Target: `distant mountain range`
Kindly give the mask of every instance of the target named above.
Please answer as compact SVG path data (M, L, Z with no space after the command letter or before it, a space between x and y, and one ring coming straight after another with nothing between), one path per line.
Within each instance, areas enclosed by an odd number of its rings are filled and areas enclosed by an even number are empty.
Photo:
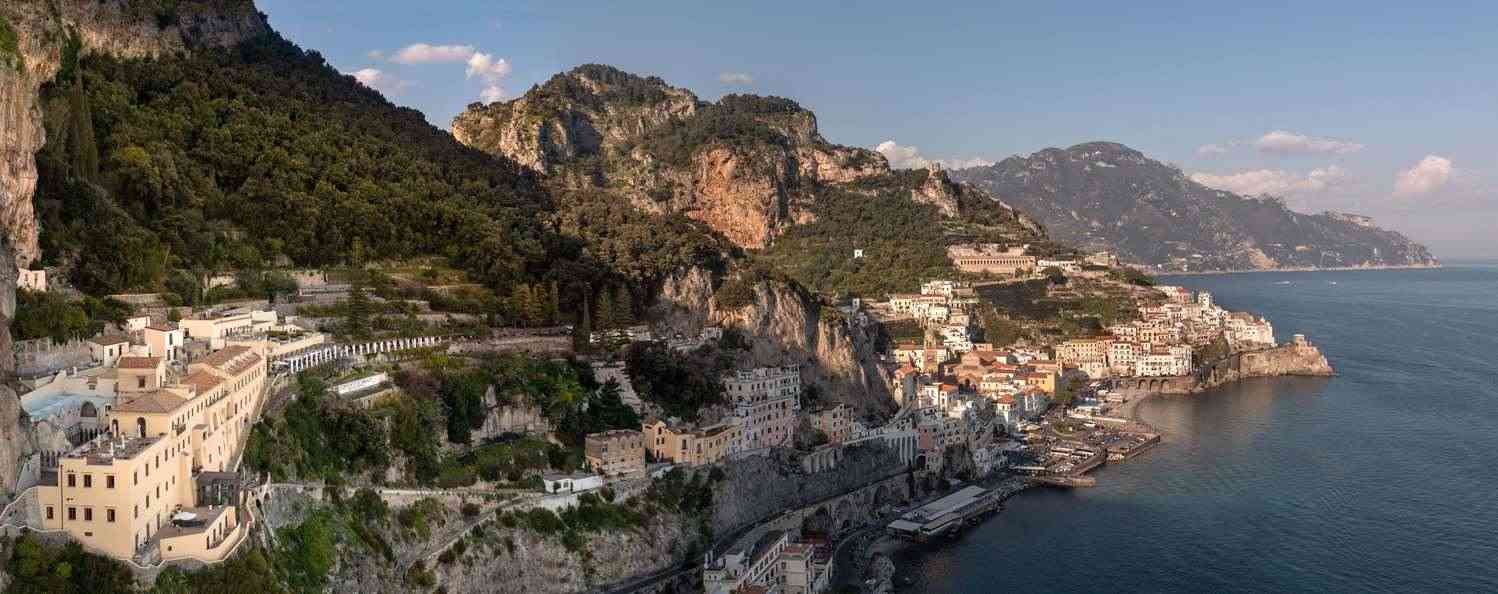
M1189 179L1182 171L1119 143L1089 142L1064 149L1048 148L1024 157L1012 157L995 164L950 172L953 179L976 186L1043 223L1052 239L1089 249L1115 251L1122 259L1162 270L1263 270L1285 268L1420 266L1439 264L1427 248L1394 231L1381 229L1367 216L1330 212L1311 215L1293 212L1277 197L1247 197L1207 187Z

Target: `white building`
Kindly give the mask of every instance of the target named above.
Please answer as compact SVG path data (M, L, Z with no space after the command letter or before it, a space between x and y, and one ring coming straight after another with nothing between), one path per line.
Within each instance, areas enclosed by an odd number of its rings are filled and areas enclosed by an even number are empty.
M543 487L545 492L554 494L565 493L579 493L600 488L604 485L603 477L594 473L575 472L570 474L547 474L543 476Z
M45 270L38 270L18 269L18 275L17 284L18 288L39 292L43 292L47 290L47 275Z
M1192 370L1192 348L1188 345L1178 344L1167 346L1154 346L1149 351L1138 353L1136 357L1134 374L1139 377L1161 377L1184 376L1189 375Z

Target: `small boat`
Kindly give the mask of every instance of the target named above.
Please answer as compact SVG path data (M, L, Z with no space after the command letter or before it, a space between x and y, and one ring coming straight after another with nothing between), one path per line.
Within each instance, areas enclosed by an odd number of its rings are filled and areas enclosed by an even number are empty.
M1274 284L1281 285L1287 285L1292 284L1291 281L1287 280L1282 280L1284 281L1279 281Z
M1338 284L1337 281L1327 281L1329 285L1336 285Z

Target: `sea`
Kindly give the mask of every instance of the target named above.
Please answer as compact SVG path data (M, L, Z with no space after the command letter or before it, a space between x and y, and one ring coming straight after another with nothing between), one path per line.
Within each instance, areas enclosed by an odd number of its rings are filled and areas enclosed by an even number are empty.
M907 550L896 557L898 592L1498 592L1498 263L1465 263L1432 269L1263 273L1162 277L1160 282L1211 291L1220 305L1269 317L1280 341L1301 332L1321 348L1339 374L1333 378L1254 379L1191 397L1155 398L1140 404L1139 416L1163 431L1164 443L1138 458L1099 469L1095 489L1027 491L1009 500L1003 511L951 541Z

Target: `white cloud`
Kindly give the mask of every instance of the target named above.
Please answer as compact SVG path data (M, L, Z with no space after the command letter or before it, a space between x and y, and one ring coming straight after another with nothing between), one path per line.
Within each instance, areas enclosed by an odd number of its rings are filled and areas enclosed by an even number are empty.
M1206 156L1223 154L1228 152L1228 149L1224 146L1215 143L1200 146L1196 151L1198 155Z
M491 103L502 100L509 96L506 90L496 84L492 84L485 87L480 94L480 100L485 103Z
M1303 176L1295 173L1283 170L1260 169L1222 175L1198 172L1191 174L1190 178L1196 182L1209 187L1248 196L1254 196L1267 194L1281 196L1288 194L1320 192L1344 184L1350 180L1347 171L1338 166L1332 165L1327 167L1314 169Z
M352 76L359 82L365 86L386 93L393 93L405 89L409 84L408 82L398 79L389 74L374 68L365 68L353 72Z
M467 60L466 78L472 78L476 76L493 83L511 73L511 65L503 58L496 60L488 53L475 52Z
M875 147L875 151L885 156L889 163L891 168L900 169L924 168L933 163L940 165L947 169L957 169L993 165L993 161L980 158L950 159L928 159L920 155L919 148L912 146L903 146L892 140L886 140Z
M980 158L969 158L965 159L939 159L935 161L947 169L962 169L976 167L986 167L994 164L994 161Z
M475 55L476 51L475 47L471 45L432 45L424 43L416 43L401 49L391 58L394 62L403 64L442 63L462 62L466 61Z
M1453 172L1452 160L1434 155L1428 155L1412 167L1399 173L1396 178L1394 194L1398 196L1412 196L1426 194L1440 188L1449 182Z
M366 53L366 55L369 59L374 60L383 60L385 56L383 52L379 50L372 50Z
M1347 141L1325 138L1320 138L1283 130L1276 130L1265 134L1253 142L1261 152L1291 154L1347 154L1359 151L1365 148L1363 144Z
M719 75L719 81L725 84L741 86L746 86L754 83L754 79L750 74L741 72L724 72Z

